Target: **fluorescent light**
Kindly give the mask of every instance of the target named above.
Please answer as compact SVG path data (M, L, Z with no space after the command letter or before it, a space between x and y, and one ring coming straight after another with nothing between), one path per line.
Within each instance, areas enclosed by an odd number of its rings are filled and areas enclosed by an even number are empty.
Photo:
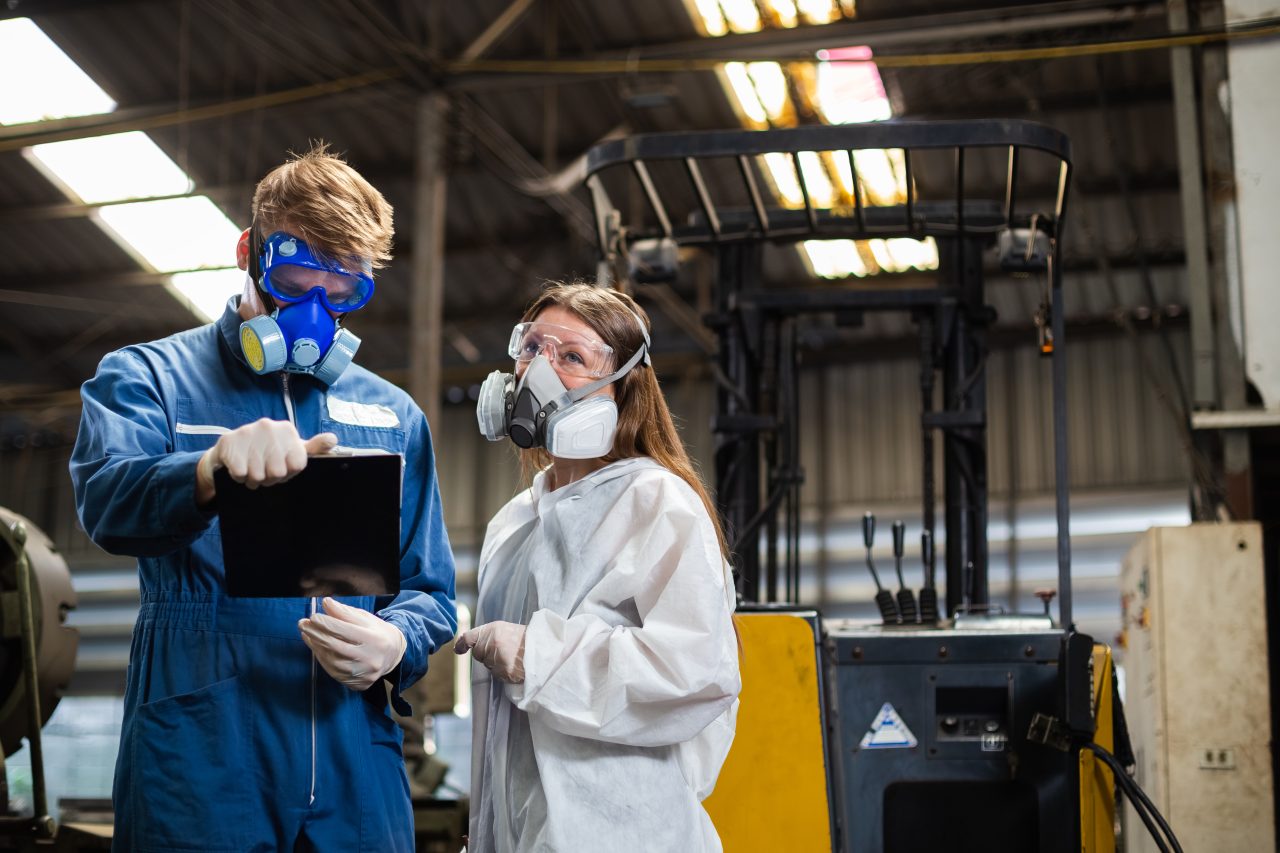
M229 298L243 292L247 273L233 267L224 269L177 273L166 284L167 289L181 302L185 304L195 315L205 321L213 321L222 316Z
M225 267L234 261L235 246L241 232L211 200L204 196L106 206L97 211L102 223L109 227L138 258L155 270L163 272Z
M0 124L15 124L111 112L117 104L29 18L17 18L0 22L0 80L5 80L4 95L0 99Z
M37 145L27 150L29 154L47 174L81 200L90 203L142 198L150 196L186 194L192 189L192 182L185 172L142 131L131 131L118 134Z

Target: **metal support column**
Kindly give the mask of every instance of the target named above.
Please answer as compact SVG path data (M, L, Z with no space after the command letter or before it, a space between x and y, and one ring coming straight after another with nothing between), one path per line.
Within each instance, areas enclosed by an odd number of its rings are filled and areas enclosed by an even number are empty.
M761 568L758 526L760 522L762 477L759 431L767 419L761 415L759 396L759 315L755 310L742 310L736 296L753 288L761 261L762 245L753 243L741 243L724 246L718 256L714 323L720 326L721 345L718 357L717 414L712 423L715 446L716 501L733 551L734 564L739 574L739 591L747 601L761 601Z
M1192 355L1192 401L1194 407L1211 407L1218 404L1214 332L1208 253L1208 235L1201 150L1199 111L1191 47L1175 47L1170 50L1186 265L1188 278ZM1189 29L1187 0L1168 0L1169 29L1175 33Z
M954 306L942 332L943 348L943 432L944 490L946 506L947 613L952 615L966 608L985 611L988 601L986 402L986 330L989 320L984 302L981 245L965 239L939 239L940 274Z
M415 167L414 230L409 322L410 326L409 392L427 416L429 427L438 434L441 428L440 418L441 372L443 328L444 249L446 204L445 140L447 131L448 99L443 92L431 92L420 97L417 108Z

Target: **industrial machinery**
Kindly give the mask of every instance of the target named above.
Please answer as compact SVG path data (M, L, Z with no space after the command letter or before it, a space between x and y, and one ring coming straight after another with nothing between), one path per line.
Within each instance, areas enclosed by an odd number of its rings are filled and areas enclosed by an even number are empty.
M40 731L52 713L72 676L79 634L64 624L69 611L77 605L68 568L49 538L26 518L0 507L0 745L6 758L18 750L24 737L30 746L34 812L31 817L0 815L0 848L6 849L39 841L51 842L56 833L46 799ZM3 762L0 762L0 784L4 783ZM8 804L6 784L1 802Z
M1053 128L1025 121L893 122L784 129L643 135L602 143L588 154L587 181L595 211L602 283L626 263L624 277L640 284L673 281L680 249L698 246L714 256L713 310L703 318L716 336L715 484L718 504L734 553L744 644L744 684L737 740L708 807L728 850L824 849L876 853L940 849L994 852L1114 850L1113 774L1094 755L1112 747L1112 677L1109 651L1074 631L1071 612L1063 310L1060 249L1071 169L1070 142ZM875 581L879 623L824 620L799 600L800 407L798 374L806 323L857 324L870 312L906 313L917 330L920 372L924 585L917 596L902 577L903 531L894 526L895 576L877 571L871 557L876 519L864 520L868 567ZM983 253L995 246L1005 268L1025 274L1040 287L1039 346L1051 358L1058 535L1057 614L1020 615L1003 613L988 597L985 353L994 312L983 300ZM905 238L936 240L939 267L935 286L764 286L765 246L817 239ZM864 151L889 150L906 192L900 203L873 207L858 173ZM804 205L796 210L773 206L758 175L764 157L790 160ZM819 210L809 184L816 164L829 175L844 174L850 192L831 207ZM936 539L934 452L941 434L945 539ZM1051 211L1029 210L1018 189L1049 184L1057 189ZM996 200L971 199L970 186L995 173L1004 179ZM937 591L933 542L941 540L945 589ZM804 726L812 726L823 747L794 741ZM798 801L796 789L825 797L819 809ZM790 722L777 719L779 706L796 709ZM809 662L798 650L807 635Z
M1272 710L1268 691L1262 526L1257 522L1199 523L1177 528L1151 528L1128 552L1121 571L1122 633L1130 725L1138 765L1136 776L1160 811L1178 826L1182 842L1191 850L1274 850L1270 740ZM1144 834L1138 815L1126 813L1127 853L1145 853L1159 849Z

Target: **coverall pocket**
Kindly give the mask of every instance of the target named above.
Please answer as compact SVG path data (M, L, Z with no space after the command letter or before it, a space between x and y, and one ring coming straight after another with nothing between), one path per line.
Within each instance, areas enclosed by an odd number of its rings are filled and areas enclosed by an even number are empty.
M398 755L402 752L403 731L398 723L393 720L388 713L385 704L381 707L365 699L362 703L368 722L370 740L372 744L388 747Z
M249 817L250 791L256 786L250 756L250 715L240 678L232 677L191 692L164 698L138 706L131 747L136 784L130 794L137 849L149 851L243 851L246 847L242 829Z

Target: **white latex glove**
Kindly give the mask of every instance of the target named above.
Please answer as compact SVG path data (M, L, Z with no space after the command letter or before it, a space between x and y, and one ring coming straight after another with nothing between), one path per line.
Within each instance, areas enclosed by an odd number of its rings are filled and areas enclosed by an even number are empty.
M525 676L523 664L526 626L503 621L494 621L467 631L455 641L454 652L460 655L471 651L475 659L487 667L496 678L514 684L523 683Z
M214 446L201 456L196 468L196 498L199 505L207 504L215 495L214 471L225 466L232 478L252 488L273 485L288 479L305 468L308 456L327 452L337 445L337 437L332 433L321 433L304 442L291 422L263 418L222 435Z
M302 638L326 672L353 691L365 691L400 663L407 645L406 637L399 628L367 611L346 605L326 596L323 600L324 611L299 621Z

